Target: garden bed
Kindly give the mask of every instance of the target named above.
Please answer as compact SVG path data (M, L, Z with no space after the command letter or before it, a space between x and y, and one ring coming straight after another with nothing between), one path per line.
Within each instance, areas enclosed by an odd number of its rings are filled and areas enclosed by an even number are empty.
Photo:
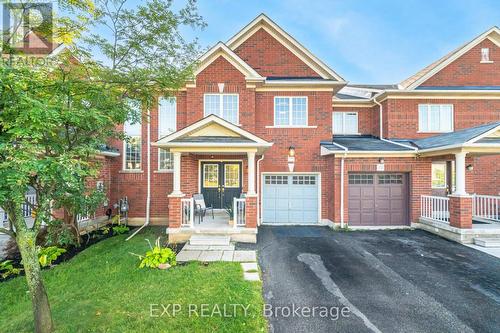
M80 236L81 241L80 246L72 245L65 247L66 252L62 254L56 259L54 260L50 266L42 267L43 270L49 269L61 263L69 260L81 252L94 245L104 240L118 235L113 232L112 225L110 225L90 232L84 235ZM21 262L22 258L13 239L10 239L7 248L7 256L0 261L10 260L15 268L19 268L22 269L19 275L10 275L5 278L0 277L0 283L9 280L18 276L24 276L24 270ZM133 232L135 228L130 228L129 233Z

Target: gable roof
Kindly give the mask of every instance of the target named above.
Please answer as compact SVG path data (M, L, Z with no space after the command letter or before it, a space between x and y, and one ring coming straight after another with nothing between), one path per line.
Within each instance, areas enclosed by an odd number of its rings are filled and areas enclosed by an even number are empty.
M199 58L199 64L194 72L195 77L206 68L214 61L221 56L229 62L244 75L246 80L255 81L263 81L266 79L260 75L244 61L235 53L222 42L218 42L217 44L210 49L204 54Z
M267 141L217 116L212 114L178 131L161 138L152 145L157 146L188 146L219 145L223 147L232 145L241 146L264 147L269 147L274 144ZM219 135L214 135L207 132L197 136L192 135L212 125L221 126L225 131Z
M421 150L431 149L452 146L479 143L488 143L489 140L484 141L488 135L492 134L500 129L500 122L495 122L487 124L457 131L438 135L422 139L413 140L413 143ZM497 140L494 137L493 140Z
M436 61L400 83L400 88L405 89L413 90L428 79L454 61L463 55L481 42L486 39L490 40L500 47L500 29L495 26L488 30L467 43L452 51Z
M318 58L315 56L306 48L268 17L262 13L231 38L226 43L230 49L234 50L257 31L262 28L277 40L312 69L320 75L323 79L332 80L345 83L344 79Z

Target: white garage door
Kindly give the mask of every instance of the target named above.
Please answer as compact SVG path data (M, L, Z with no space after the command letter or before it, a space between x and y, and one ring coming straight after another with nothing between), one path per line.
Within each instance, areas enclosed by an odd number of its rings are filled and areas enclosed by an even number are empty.
M317 175L303 174L275 174L271 175L263 175L263 181L262 222L270 224L309 224L318 223L319 219L318 214L319 205L318 198L319 177Z

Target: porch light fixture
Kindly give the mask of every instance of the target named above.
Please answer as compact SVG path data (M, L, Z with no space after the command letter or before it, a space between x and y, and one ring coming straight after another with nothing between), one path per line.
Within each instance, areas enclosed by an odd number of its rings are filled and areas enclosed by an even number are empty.
M295 148L293 145L289 147L288 152L288 166L289 172L293 172L295 163Z
M470 164L466 166L466 170L468 171L472 171L473 170L473 166L474 165Z

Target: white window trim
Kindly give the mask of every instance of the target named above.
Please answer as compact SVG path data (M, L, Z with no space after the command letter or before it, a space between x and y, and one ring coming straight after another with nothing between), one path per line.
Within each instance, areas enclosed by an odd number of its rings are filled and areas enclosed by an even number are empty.
M158 147L158 162L157 173L170 173L174 171L173 167L173 163L172 165L172 168L168 169L161 168L161 158L160 160L161 152L162 147Z
M359 116L358 112L350 111L334 111L332 114L332 134L337 135L360 135L359 128ZM356 114L357 124L357 132L346 132L345 125L346 123L345 118L347 113L352 114ZM340 133L335 133L334 130L334 114L336 114L337 113L341 113L342 115L342 132Z
M446 189L447 185L447 166L446 162L432 162L431 167L431 188L434 189L438 189L443 190L441 189ZM436 164L445 165L444 178L444 186L434 186L433 183L433 174L432 165Z
M141 169L129 169L126 167L127 163L126 162L126 158L127 154L126 153L126 148L127 142L125 139L123 142L123 149L122 168L121 173L141 173L143 172L142 167L142 136L131 136L131 138L135 137L139 138L140 142L141 150L141 157L140 155L141 161Z
M452 104L441 104L425 103L421 103L423 104L418 104L417 109L417 113L418 129L417 133L450 133L454 131L454 105ZM420 107L424 105L428 107L426 112L429 112L430 108L430 106L440 106L440 108L443 106L451 106L451 129L448 131L432 131L428 130L426 131L421 129L420 126ZM430 128L430 118L428 113L427 118L427 127Z
M266 128L315 128L318 126L309 126L308 123L308 96L274 96L273 113L273 126L266 126ZM305 98L306 102L306 123L302 125L292 125L293 121L292 98ZM277 125L276 122L276 113L275 115L276 99L278 98L288 98L289 102L289 124L287 125Z
M161 147L160 147L156 150L158 150L158 162L157 169L156 173L171 173L174 171L173 168L167 169L161 168ZM175 110L174 121L175 125L174 128L174 132L177 131L177 113L178 115L177 106L177 98L175 97L167 97L170 99L174 99L175 101ZM165 97L161 96L158 100L158 109L157 107L158 113L158 138L160 139L162 136L160 132L160 125L159 127L160 121L160 100ZM171 134L170 132L169 134L165 134L167 135Z
M237 100L237 117L235 125L240 126L239 111L239 94L229 93L205 93L203 96L203 101L204 117L206 117L210 114L207 114L206 109L205 97L208 95L215 95L219 96L219 114L215 114L217 116L227 121L229 121L223 118L223 96L236 96Z
M492 61L490 57L491 55L490 48L481 48L481 52L480 55L481 59L480 63L494 63L494 61ZM487 55L488 60L483 60L483 51L484 49L488 50L487 53L488 57Z

